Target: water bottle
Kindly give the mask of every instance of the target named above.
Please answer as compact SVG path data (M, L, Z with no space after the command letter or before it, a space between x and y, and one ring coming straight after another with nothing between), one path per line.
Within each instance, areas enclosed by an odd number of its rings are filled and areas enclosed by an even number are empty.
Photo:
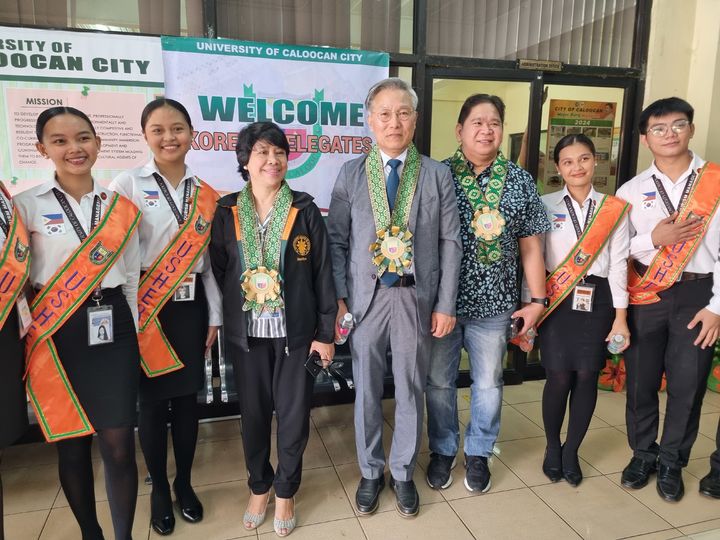
M338 324L338 330L339 338L335 342L336 345L340 345L344 344L347 340L350 332L354 325L354 319L352 313L346 313Z
M625 345L626 342L624 336L620 334L614 334L611 338L607 346L607 350L612 354L619 354L621 350Z

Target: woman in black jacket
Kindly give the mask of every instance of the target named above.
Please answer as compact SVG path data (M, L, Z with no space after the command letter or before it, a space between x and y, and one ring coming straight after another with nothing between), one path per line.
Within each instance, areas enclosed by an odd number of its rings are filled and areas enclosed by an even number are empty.
M274 486L276 497L274 528L278 536L286 536L295 528L294 497L300 485L303 454L309 434L309 417L314 378L305 370L304 363L310 351L316 351L326 366L334 355L333 335L337 307L325 226L318 208L307 193L291 191L285 180L288 164L289 145L283 131L270 121L249 124L239 133L236 151L240 173L247 183L243 190L221 198L213 222L210 252L213 270L223 295L224 330L227 354L233 361L242 418L243 438L251 495L243 520L246 530L256 529L264 520L270 488ZM269 462L272 411L276 410L278 464L275 471Z

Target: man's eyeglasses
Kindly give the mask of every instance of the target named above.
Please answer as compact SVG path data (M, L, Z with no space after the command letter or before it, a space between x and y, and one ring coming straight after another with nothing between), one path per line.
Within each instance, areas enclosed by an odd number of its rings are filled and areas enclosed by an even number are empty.
M403 109L398 111L382 110L375 113L376 117L383 123L391 122L393 115L397 117L401 122L405 122L411 119L414 115L415 111L408 109Z
M671 129L675 134L679 134L683 132L688 128L690 124L689 120L684 119L674 121L671 125L664 124L660 124L650 127L648 130L649 133L656 137L663 137L668 134L668 129Z

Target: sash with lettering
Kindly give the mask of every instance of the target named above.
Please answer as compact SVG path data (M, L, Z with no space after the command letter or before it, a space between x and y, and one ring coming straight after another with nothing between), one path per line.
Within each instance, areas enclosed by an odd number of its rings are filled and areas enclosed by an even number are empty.
M629 265L628 276L628 290L630 295L629 302L633 305L640 305L656 303L660 300L658 293L667 289L675 283L699 246L720 203L720 165L713 163L707 163L701 170L688 196L687 203L679 211L678 220L685 220L692 214L702 218L700 233L692 239L672 245L665 246L660 249L650 264L644 276L640 276L632 264Z
M2 328L15 303L29 275L30 257L27 231L16 209L12 208L11 217L8 223L5 242L0 253L0 328ZM0 188L8 200L12 199L1 181ZM7 209L3 205L3 211Z
M194 192L189 214L173 238L155 260L140 280L138 295L139 329L138 336L142 367L147 377L155 377L181 369L184 365L166 337L157 316L161 309L172 297L177 288L194 267L204 252L210 240L210 226L215 212L218 195L208 184L200 181L200 186Z
M26 388L45 438L49 442L92 434L94 429L76 395L59 358L52 339L53 334L69 319L97 287L124 250L139 222L141 214L137 207L124 197L114 194L102 219L72 254L60 267L35 298L31 306L33 322L27 334L26 349Z
M564 301L583 277L601 252L623 218L630 208L630 204L616 197L605 195L600 202L596 211L580 237L564 259L546 279L546 292L549 302L548 306L536 323L537 327ZM525 336L512 339L512 343L531 347L530 343Z

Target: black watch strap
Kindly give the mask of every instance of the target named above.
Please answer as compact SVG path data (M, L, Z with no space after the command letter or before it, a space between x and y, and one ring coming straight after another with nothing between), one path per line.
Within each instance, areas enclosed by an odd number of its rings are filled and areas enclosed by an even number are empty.
M549 299L546 297L539 298L537 297L533 297L529 299L531 303L535 303L543 305L544 307L548 307L549 305Z

